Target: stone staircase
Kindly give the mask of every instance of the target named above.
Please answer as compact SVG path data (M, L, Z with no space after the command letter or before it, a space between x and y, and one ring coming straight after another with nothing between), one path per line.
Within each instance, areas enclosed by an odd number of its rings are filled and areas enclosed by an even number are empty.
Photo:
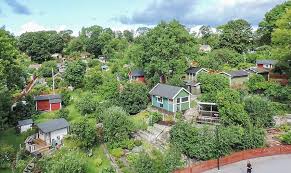
M168 140L169 135L170 127L162 125L156 124L152 125L154 126L150 126L144 131L138 131L136 135L135 136L140 139L144 140L154 145L156 148L161 149L165 149L167 138Z
M23 171L23 173L32 173L35 166L34 160L37 158L34 157L27 165Z

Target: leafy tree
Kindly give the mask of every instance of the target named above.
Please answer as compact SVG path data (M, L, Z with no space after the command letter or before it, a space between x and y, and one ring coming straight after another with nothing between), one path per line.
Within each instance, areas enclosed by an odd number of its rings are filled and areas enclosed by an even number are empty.
M181 153L177 148L173 147L171 147L171 148L167 150L164 156L163 164L163 168L162 172L166 173L170 173L174 171L178 168L183 166L183 163L181 159Z
M9 92L7 88L3 88L3 90L0 86L0 128L1 130L5 129L8 125L8 121L10 118L10 110L12 103L12 97L10 92Z
M16 41L14 37L8 32L3 29L0 29L0 45L1 49L0 54L0 82L1 86L6 87L10 90L21 89L24 87L25 81L25 75L17 60L21 58L21 56L19 52L16 47Z
M284 15L283 15L276 21L276 25L277 27L273 33L272 34L272 45L274 49L273 50L273 57L275 57L281 61L283 63L281 64L277 64L278 67L283 66L280 68L285 68L287 72L291 75L290 65L291 55L290 51L291 47L291 29L290 25L291 11L291 2L289 1L285 3L288 4L289 4L289 8Z
M133 42L134 40L133 32L126 30L124 32L123 30L123 35L128 42Z
M247 83L248 89L253 93L259 92L261 90L265 90L267 86L267 84L263 76L258 74L255 74L251 75Z
M166 78L171 77L175 74L183 74L187 67L186 57L190 57L196 54L198 50L194 49L196 41L180 23L176 21L172 21L168 23L162 22L159 24L145 35L141 36L137 42L142 48L141 54L141 58L138 62L137 66L143 67L146 73L148 78L153 78L156 73L159 77L164 75Z
M290 8L291 6L291 2L289 1L287 1L283 3L276 6L268 12L266 13L264 18L259 24L259 26L258 31L261 36L260 41L262 45L266 44L270 45L271 43L271 37L272 32L276 29L277 26L276 25L277 20L286 13L286 9Z
M81 173L85 172L86 168L86 164L84 159L82 155L79 151L73 150L63 149L53 155L49 155L45 157L40 160L41 168L43 172L52 173Z
M94 67L96 68L92 68L86 72L84 80L85 84L85 87L88 89L92 89L90 90L98 89L96 88L100 85L102 85L103 81L102 72L100 71L100 67L98 66Z
M60 118L62 118L67 119L69 115L69 110L67 108L63 108L57 112L57 116Z
M91 123L91 122L84 118L81 119L77 121L78 122L73 123L71 130L72 134L73 134L77 137L75 138L80 141L83 147L88 148L90 148L97 144L97 132L95 123Z
M134 170L138 173L157 173L158 171L158 169L156 165L154 160L146 153L142 153L140 154L139 154L137 158L134 162L133 166Z
M64 41L61 36L55 31L39 31L37 32L27 32L23 34L19 37L18 44L20 50L26 53L30 56L33 61L41 63L42 62L51 59L51 54L56 53L61 53L64 47Z
M18 101L13 109L13 110L10 114L10 120L9 120L11 124L15 124L17 121L25 119L31 118L31 116L37 114L37 111L35 109L35 102L33 97L29 95L30 96L26 96L23 100Z
M92 98L92 94L88 94L90 93L86 94L79 99L76 104L78 109L81 113L83 115L90 114L94 112L95 112L98 103L97 102L94 98L93 96Z
M202 56L203 57L198 58L198 62L201 67L210 68L210 69L219 70L223 69L224 64L225 65L228 65L233 68L238 66L238 64L244 62L244 57L235 51L227 48L222 48L224 49L218 49L214 50L206 55Z
M55 75L58 71L57 70L57 63L54 61L47 61L43 63L42 64L42 65L40 69L39 68L39 72L40 76L45 77L52 77L52 71L53 69Z
M242 53L252 48L252 39L253 37L251 25L246 21L242 19L238 19L236 20L232 20L230 21L226 24L220 27L222 34L221 32L220 41L220 46L236 50L237 52Z
M120 145L122 141L129 139L129 134L131 133L132 125L128 117L128 113L125 112L122 108L118 107L111 107L105 111L104 114L104 123L103 121L104 129L104 140L110 144L116 146Z
M81 87L82 85L83 80L86 70L86 65L81 61L72 61L74 62L69 62L67 66L64 74L64 78L65 82L66 82L70 85L74 87Z
M72 39L71 39L67 46L64 50L65 53L67 54L71 54L75 52L83 52L85 49L85 44L83 40L81 38L77 37Z
M103 81L102 85L98 86L98 92L102 93L102 98L112 100L110 99L115 99L115 98L118 94L119 88L119 84L115 76L109 73L103 73L102 77L102 81Z
M229 82L227 78L220 74L216 74L202 73L202 74L198 76L198 80L202 85L202 91L205 93L212 93L223 90L224 89L229 87Z
M13 160L13 159L15 156L15 152L12 146L4 144L5 145L1 144L0 151L0 168L10 168L12 164Z
M220 121L223 125L227 126L234 125L240 125L244 127L248 127L250 124L250 118L246 111L244 109L244 104L242 100L238 91L231 89L224 89L226 90L219 91L216 96L216 102L218 103L219 109Z
M142 84L136 83L128 83L130 84L126 84L116 99L117 104L124 108L127 112L131 114L135 114L146 108L148 103L148 98L147 96L148 90L146 86Z
M271 127L273 124L273 118L276 114L276 112L274 110L272 103L266 99L263 98L258 96L249 96L251 97L247 97L244 99L245 105L245 110L247 111L251 118L253 125L259 127Z

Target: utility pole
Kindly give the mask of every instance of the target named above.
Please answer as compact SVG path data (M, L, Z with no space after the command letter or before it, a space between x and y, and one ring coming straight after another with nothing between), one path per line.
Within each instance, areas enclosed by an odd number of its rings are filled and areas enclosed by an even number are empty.
M55 94L55 87L54 76L54 72L52 67L52 75L53 85L52 83L53 94Z

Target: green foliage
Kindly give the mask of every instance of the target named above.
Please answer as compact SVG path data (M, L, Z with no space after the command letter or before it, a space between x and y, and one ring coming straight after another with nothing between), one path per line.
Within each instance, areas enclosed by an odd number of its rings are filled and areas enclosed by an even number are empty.
M67 66L64 75L64 79L66 83L74 87L81 87L82 85L83 80L86 69L86 65L81 61L76 61L72 62L69 62Z
M289 0L289 2L285 4L289 4L289 8L290 9L286 10L285 14L281 16L279 20L276 21L276 25L277 27L273 33L272 34L272 43L273 49L272 54L275 58L280 60L283 63L280 65L281 64L277 64L277 66L283 66L284 68L284 65L287 72L288 70L289 74L291 74L290 65L287 65L291 63L287 60L290 60L291 55L290 50L291 46L291 29L290 25L291 11L291 3Z
M110 149L110 154L116 158L121 158L124 154L123 149L121 148L115 148L111 150Z
M8 90L22 89L24 87L25 79L25 75L21 66L17 60L21 58L21 56L17 48L16 47L16 41L14 37L8 32L3 29L0 29L0 45L1 49L0 54L0 88L2 91L6 86Z
M148 97L147 95L148 91L147 87L143 84L137 83L127 83L117 97L116 100L117 105L118 105L124 108L128 113L132 114L136 114L147 107L148 101Z
M70 102L71 98L71 96L70 91L66 90L63 90L61 93L62 102L62 106L68 106Z
M223 69L223 66L228 65L233 68L239 66L237 65L241 63L245 61L244 60L243 56L235 51L228 48L224 48L220 49L216 49L205 55L198 58L197 60L199 64L199 66L206 68L214 69L215 70L219 70Z
M258 96L249 96L251 97L247 97L244 99L245 105L245 109L248 113L249 114L251 119L254 126L261 127L270 127L274 124L273 119L273 118L276 114L276 113L272 104L269 100L263 98Z
M151 112L149 117L150 119L150 124L152 125L159 122L160 121L162 121L163 115L161 113L157 112Z
M92 95L88 93L89 94L86 94L77 100L76 104L77 106L77 108L81 113L83 115L94 113L97 108L97 104L98 104L97 102Z
M107 73L103 73L102 77L102 81L103 81L102 85L98 86L97 92L100 93L102 93L101 97L104 99L109 99L107 100L115 99L115 98L118 94L119 88L119 84L116 78L113 74Z
M96 124L94 123L90 123L87 119L83 118L78 121L72 124L71 133L75 135L76 137L81 143L83 147L88 148L93 147L97 142L97 135Z
M231 89L224 89L226 90L219 91L216 96L216 102L218 103L219 109L219 114L221 118L219 122L226 126L236 125L240 125L244 127L248 127L250 124L250 118L244 108L244 104L242 100L238 91Z
M218 91L220 91L224 89L229 87L229 83L228 79L224 76L220 74L214 74L202 73L202 74L198 76L198 81L203 84L202 85L201 88L203 92L207 94L208 93L212 93L214 94ZM209 94L211 95L213 94Z
M283 143L291 145L291 131L288 132L280 136L280 138Z
M184 122L179 122L171 129L170 134L170 142L175 146L180 149L183 153L189 157L194 158L201 160L207 160L216 158L218 154L222 156L229 154L234 151L238 151L240 150L260 147L264 146L265 142L265 135L264 130L256 128L251 127L245 129L239 126L218 127L218 140L214 129L209 127L198 128L188 123Z
M196 40L189 33L178 21L172 21L168 23L162 22L155 27L144 35L140 37L137 43L140 47L135 47L139 49L137 57L139 57L138 61L136 62L138 67L144 67L144 69L148 79L154 78L157 73L158 77L163 76L171 78L175 74L183 74L187 67L186 57L191 57L197 53L197 49L194 49Z
M43 172L52 173L81 173L85 172L85 161L82 155L78 151L74 150L69 150L64 148L60 151L55 153L54 155L49 155L45 157L40 160L41 168Z
M57 69L57 65L56 61L47 61L43 63L42 64L42 65L39 70L39 75L43 77L52 77L52 69L55 75L58 71Z
M100 84L101 86L103 82L102 71L101 73L100 68L101 67L97 66L93 68L92 68L86 72L84 80L85 86L85 88L92 90L96 90Z
M134 170L138 173L156 173L158 172L157 167L155 163L154 159L153 159L146 153L141 153L141 155L140 153L135 161L134 160L133 166Z
M67 119L69 115L69 110L67 108L63 108L57 112L57 116L60 118L62 118Z
M10 117L10 108L12 104L12 97L10 93L7 88L2 89L0 86L0 130L7 128Z
M259 26L258 31L261 36L260 39L261 44L266 44L270 45L271 43L271 37L272 32L276 29L276 24L277 20L283 16L286 12L286 8L287 9L291 7L291 2L289 1L287 1L283 3L276 6L268 12L266 13L264 18L259 24Z
M220 27L222 32L220 38L220 46L236 50L237 52L241 53L245 52L251 48L252 48L252 43L253 37L251 25L246 21L242 19L238 19L236 20L232 20L230 21L226 24Z
M27 96L25 99L21 100L20 101L16 103L16 105L13 109L13 110L10 115L10 119L9 119L11 124L13 124L20 120L31 118L31 116L37 114L37 111L35 109L35 102L33 97L31 96Z
M60 35L55 31L41 31L37 32L27 32L23 34L19 37L18 44L20 50L26 53L30 56L33 61L40 63L51 59L51 54L56 53L61 53L64 47L64 41Z
M103 124L104 128L104 140L110 144L110 145L119 146L122 142L123 141L129 139L129 134L131 133L132 125L128 117L128 113L125 112L122 108L118 107L111 107L105 111L104 112L104 120Z
M0 168L10 168L12 164L12 162L15 156L15 152L13 147L9 145L1 145L0 150Z
M266 82L263 76L258 74L254 74L252 75L251 75L247 83L248 89L251 91L249 92L255 93L260 90L264 90L266 87Z

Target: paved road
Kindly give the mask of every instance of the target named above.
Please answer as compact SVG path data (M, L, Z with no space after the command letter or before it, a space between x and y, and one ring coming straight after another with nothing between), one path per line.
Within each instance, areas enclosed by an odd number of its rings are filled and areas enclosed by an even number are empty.
M254 159L250 159L253 169L252 173L291 173L291 156L290 154L288 155L280 155L276 156L264 157ZM246 173L246 167L247 161L243 161L228 165L221 167L221 169L220 173ZM206 173L218 173L217 169L214 169L209 171L203 172Z

